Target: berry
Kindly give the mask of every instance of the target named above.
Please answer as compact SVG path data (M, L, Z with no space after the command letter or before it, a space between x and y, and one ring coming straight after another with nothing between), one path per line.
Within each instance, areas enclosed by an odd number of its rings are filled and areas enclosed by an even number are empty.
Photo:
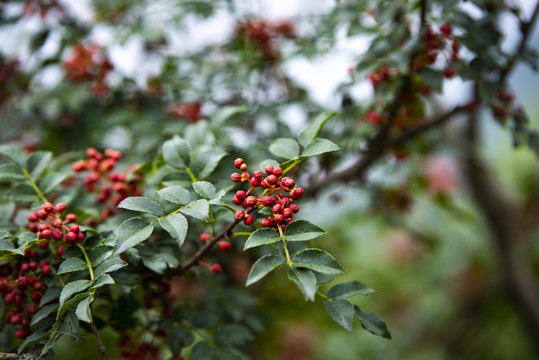
M240 168L240 170L245 171L247 170L247 165L246 164L242 164Z
M236 192L235 197L241 201L243 201L247 196L246 192L242 190L240 190Z
M285 219L283 215L281 214L276 214L275 213L274 218L275 223L280 224L282 224L283 223Z
M51 224L53 228L57 228L57 229L62 227L63 226L63 222L60 219L56 218L58 219L54 219Z
M374 125L379 123L381 119L381 117L379 113L372 111L368 111L365 116L367 121L372 124Z
M46 229L41 232L41 236L40 237L44 239L48 239L52 237L52 231L50 229Z
M264 195L266 196L262 196L261 200L261 204L268 207L272 206L276 203L276 199L272 196Z
M84 160L80 160L72 164L72 167L73 171L77 172L81 172L85 170L86 168L86 161Z
M249 196L245 199L244 203L247 207L251 207L255 206L257 202L257 198L253 196Z
M42 220L46 219L48 215L44 210L40 209L37 213L37 217Z
M42 205L41 204L40 209L48 213L50 213L54 212L55 208L53 204L51 203L46 203Z
M22 290L24 290L26 289L28 285L26 277L22 276L18 278L17 283L17 287Z
M293 213L297 213L299 210L299 206L296 204L292 204L289 206L290 210L292 210Z
M234 196L232 200L234 204L239 205L240 205L244 202L238 198L236 197L238 196Z
M240 182L241 180L241 175L238 173L232 173L231 176L231 180L234 182Z
M274 167L270 165L268 165L265 167L265 171L267 175L272 175L273 173L273 171Z
M75 233L79 233L80 229L78 225L74 224L70 226L69 231Z
M77 216L74 214L71 213L66 216L66 221L69 223L73 223L77 221Z
M226 241L220 241L219 243L219 247L221 251L226 252L230 250L231 249L231 245L230 242Z
M283 209L282 205L280 204L281 203L274 205L272 209L272 212L275 214L281 213Z
M290 206L290 199L285 197L281 199L280 203L283 208L286 208Z
M235 168L240 169L243 164L244 164L244 160L241 158L237 158L234 162L234 167L237 167Z
M273 170L272 174L276 176L277 177L279 177L283 175L283 170L279 167L274 167Z
M290 193L290 198L294 200L296 200L300 198L303 195L304 191L302 188L294 188Z
M25 338L26 334L26 330L22 329L18 329L20 330L17 330L15 334L16 338L21 339Z
M30 269L30 270L35 271L37 270L38 266L38 265L34 260L32 263L31 261L28 265Z
M41 300L42 296L42 295L38 293L34 293L31 298L34 303L39 304Z
M243 221L245 225L249 225L253 224L254 220L254 219L253 215L249 214L244 220L245 221Z
M61 246L56 249L56 255L59 257L61 257L63 254L65 250L65 247L63 246Z
M204 243L208 242L211 237L209 233L204 232L200 234L200 239L202 243Z
M15 301L15 294L13 293L9 293L4 297L6 298L4 298L7 303L14 303Z
M19 315L15 315L10 318L10 323L13 324L19 324L22 320L21 316Z
M77 239L77 234L71 231L67 233L65 237L65 242L69 244L73 244Z
M222 272L222 268L220 264L215 264L211 265L211 271L215 274L220 274Z
M446 67L448 68L445 68L443 73L445 78L451 78L457 74L457 70L455 68L451 67Z
M33 289L38 292L42 290L43 290L43 283L39 282L37 282L33 284Z
M259 180L258 180L253 176L250 180L250 185L253 187L257 187L261 185L259 184L261 184Z
M29 268L29 264L23 264L20 269L21 273L25 273L28 272Z
M46 276L50 275L52 272L52 268L48 265L46 265L41 268L41 270L42 274Z
M262 219L261 223L262 227L268 228L273 226L273 222L272 219L268 218L263 218L265 219Z
M36 283L37 279L33 276L31 276L27 278L27 280L28 284L32 285Z
M236 220L240 220L244 219L245 215L245 212L242 210L238 210L237 212L236 210L234 217Z
M37 213L36 212L32 212L28 217L27 220L30 222L34 222L38 221Z
M281 179L281 183L283 187L288 188L293 188L295 185L295 181L291 178L289 177L285 177Z
M263 171L257 170L255 172L254 170L253 177L257 180L259 181L257 182L261 182L264 176L262 172Z
M52 238L57 241L61 240L63 237L63 235L61 231L55 230L57 231L52 232Z
M452 27L450 23L445 23L440 27L440 31L443 35L447 36L450 36L452 33Z
M285 219L289 219L290 218L293 216L293 211L289 208L285 208L287 209L283 209L282 214L283 215Z
M42 249L46 249L48 247L49 243L48 241L42 241L44 242L40 242L38 245L39 248Z
M270 175L265 179L267 183L271 185L275 185L277 184L279 180L277 176L275 175Z

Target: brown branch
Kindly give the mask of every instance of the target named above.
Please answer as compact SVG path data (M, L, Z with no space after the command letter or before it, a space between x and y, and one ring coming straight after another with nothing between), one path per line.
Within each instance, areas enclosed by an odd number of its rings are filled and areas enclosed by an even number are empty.
M106 354L106 348L103 343L98 329L97 328L94 322L90 322L90 327L96 339L98 347L98 349L101 355L105 356Z

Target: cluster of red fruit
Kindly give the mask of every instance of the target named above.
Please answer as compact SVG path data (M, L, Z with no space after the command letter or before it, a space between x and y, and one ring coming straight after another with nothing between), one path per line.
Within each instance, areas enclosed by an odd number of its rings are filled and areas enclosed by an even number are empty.
M119 151L107 149L103 154L93 148L89 148L86 152L88 160L79 160L72 165L72 169L76 172L91 171L84 179L84 186L86 191L92 192L99 188L99 193L96 200L100 203L105 203L105 208L100 215L99 220L102 221L110 216L115 214L117 205L123 200L130 196L142 196L142 191L140 188L140 183L142 179L142 175L134 172L141 166L136 164L126 169L121 173L112 171L123 154Z
M173 118L185 118L191 123L196 123L201 119L202 115L201 109L203 104L199 101L195 101L190 103L184 104L173 104L169 106L168 111L168 115Z
M80 230L79 225L75 224L77 220L76 215L71 213L66 215L63 221L61 217L66 208L65 203L59 203L55 206L51 203L46 203L40 206L40 210L31 212L28 218L29 223L28 226L29 231L35 232L39 240L41 240L38 244L39 248L44 249L49 245L49 240L61 241L65 244L57 248L56 253L59 257L62 255L66 245L70 245L75 243L84 241L85 237L85 233Z
M135 339L127 334L121 334L119 341L119 345L121 356L126 359L131 360L151 360L160 358L159 354L160 350L158 346L152 343L148 342L141 342L140 339Z
M513 94L506 90L499 90L496 95L496 98L491 102L490 107L494 117L497 121L503 122L509 117L522 110L518 107L514 108L514 94Z
M234 166L242 171L242 174L234 173L231 176L231 180L235 182L246 182L250 184L250 189L246 192L242 190L237 191L232 201L237 205L241 205L247 211L239 210L234 214L235 220L243 220L244 224L251 225L254 221L253 215L247 213L251 209L267 207L272 210L273 215L262 220L261 223L262 227L278 229L279 225L283 230L290 222L294 221L293 214L299 212L299 206L291 202L300 198L305 191L301 188L295 188L295 180L289 177L282 177L283 171L280 167L266 166L265 170L266 176L259 170L254 171L252 177L247 171L247 166L241 158L234 160ZM265 190L261 197L258 195L256 189L258 186ZM284 194L278 194L281 190Z
M102 98L108 94L108 88L105 82L107 76L114 67L108 58L102 54L101 47L96 44L92 43L86 46L81 43L75 44L71 53L63 62L64 69L68 78L77 81L93 80L92 90L95 95Z
M279 58L279 53L275 46L275 40L280 37L285 38L295 38L296 36L294 25L290 21L284 20L271 22L263 18L249 19L246 23L241 25L238 32L257 46L267 60L275 60Z
M9 264L0 265L0 296L4 299L7 304L6 310L9 309L6 313L6 322L19 327L15 334L17 338L21 339L27 336L33 315L39 310L39 304L44 293L47 287L42 280L44 276L50 275L52 270L47 260L41 260L38 264L35 260L28 263L17 263L13 266Z
M422 39L424 46L422 54L418 58L414 59L413 66L414 70L418 70L427 65L435 63L440 53L445 54L444 50L448 48L449 54L445 55L446 61L446 65L443 73L446 78L451 78L456 75L457 70L448 64L452 61L459 60L460 43L452 35L453 30L450 23L445 23L439 27L439 32L435 32L429 24L426 25L426 33Z

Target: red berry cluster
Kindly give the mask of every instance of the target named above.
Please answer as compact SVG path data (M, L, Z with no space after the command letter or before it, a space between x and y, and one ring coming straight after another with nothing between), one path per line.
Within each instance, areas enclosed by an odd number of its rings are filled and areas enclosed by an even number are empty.
M173 104L169 106L168 111L168 115L173 118L185 118L191 123L197 123L201 119L202 115L201 110L203 104L199 101L195 101L190 103L184 104Z
M259 18L249 20L244 24L241 25L238 32L257 46L265 58L269 60L275 60L279 58L279 53L275 46L275 40L279 38L295 38L296 34L294 26L290 21L284 20L271 22L265 19Z
M234 166L242 171L242 174L234 173L231 176L231 180L235 182L248 182L251 188L246 192L242 190L237 191L232 201L237 205L241 205L247 211L250 209L266 207L272 209L273 215L261 221L262 227L275 228L276 230L279 225L283 230L290 222L294 221L293 214L299 211L298 205L291 202L300 198L304 192L304 189L295 187L295 180L289 177L282 177L283 171L280 167L266 166L265 170L266 176L259 170L254 171L252 177L247 171L247 166L241 158L234 160ZM238 210L234 216L236 220L243 220L244 224L251 225L254 221L254 217L242 210ZM261 197L256 191L257 186L265 190ZM285 193L279 194L280 190Z
M64 245L70 245L75 243L84 241L85 237L85 233L80 230L79 225L75 224L77 218L75 214L66 214L62 221L62 215L66 208L65 203L59 203L55 206L51 203L46 203L40 206L40 210L31 212L28 218L28 229L36 234L40 241L38 244L39 248L44 249L49 245L49 240L62 241L64 244L57 249L57 256L63 255Z
M113 68L113 66L108 57L103 54L100 47L96 44L92 43L86 46L82 43L78 43L74 46L70 55L64 60L63 65L68 78L77 81L93 80L92 90L96 96L103 97L108 94L108 88L105 82L107 76Z
M42 281L43 277L51 274L52 270L47 260L41 260L39 264L35 261L24 263L17 263L13 266L9 264L4 265L0 265L0 296L7 302L6 322L19 327L15 334L18 339L25 338L28 334L32 317L40 309L39 304L44 293L47 288L46 284Z
M158 346L152 343L148 342L141 342L140 339L136 339L131 336L127 334L121 334L119 341L119 347L121 355L124 359L133 360L150 360L162 358L159 355L160 350Z
M514 116L522 109L519 107L514 107L514 94L506 90L502 89L502 90L497 91L496 98L491 101L490 106L493 115L496 120L500 122L504 122L508 117Z
M100 221L101 221L116 213L116 207L121 201L130 196L138 196L142 195L142 191L140 187L140 183L142 179L142 175L134 172L141 166L136 164L126 169L121 173L112 171L123 154L119 151L107 149L103 154L93 148L89 148L86 152L88 159L75 162L72 167L75 172L91 171L84 179L84 187L87 192L92 192L98 189L97 202L101 203L105 203L105 208L100 215Z
M446 78L450 78L456 75L458 70L451 66L449 62L459 60L460 42L452 36L453 30L450 23L445 23L439 27L439 32L434 31L428 23L426 26L426 34L421 38L424 46L423 50L419 57L414 60L413 65L414 70L418 70L423 67L432 64L437 61L440 54L445 54L446 65L444 69L444 75Z

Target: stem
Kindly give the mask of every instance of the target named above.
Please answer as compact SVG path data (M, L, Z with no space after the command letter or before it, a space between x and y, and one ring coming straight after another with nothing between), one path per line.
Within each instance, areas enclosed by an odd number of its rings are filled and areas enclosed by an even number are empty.
M186 166L186 170L190 177L192 182L196 182L197 180L197 179L192 172L190 168L191 167Z
M283 170L283 175L285 174L297 165L303 161L302 159L295 159L287 168Z
M293 262L290 257L289 250L288 250L285 238L285 236L282 231L281 227L278 224L278 228L280 236L283 242L283 245L287 261L287 263L291 268Z
M237 232L233 233L233 234L228 237L230 238L234 238L244 236L250 236L251 234L251 232Z
M331 300L333 299L331 299L325 294L319 290L317 290L316 294L325 300L333 301Z
M84 247L79 243L77 243L77 247L81 250L83 254L90 274L91 281L94 281L94 273L92 268L92 264L86 252Z
M25 168L21 167L20 167L25 177L33 188L42 201L45 203L49 202L37 185L32 179L31 176Z

